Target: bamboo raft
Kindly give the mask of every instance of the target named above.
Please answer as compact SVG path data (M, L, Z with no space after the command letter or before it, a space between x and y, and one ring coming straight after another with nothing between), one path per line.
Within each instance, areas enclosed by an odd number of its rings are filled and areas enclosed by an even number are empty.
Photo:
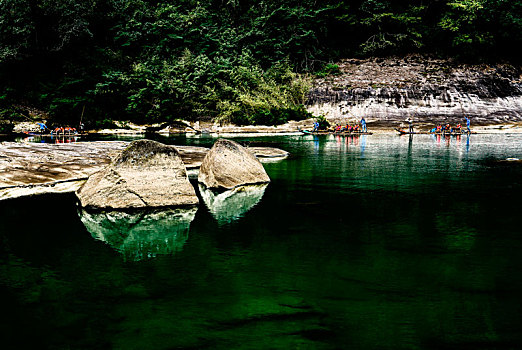
M374 134L371 132L357 132L337 131L318 131L302 130L298 130L304 135L336 135L351 136L370 135Z
M47 133L27 132L23 132L25 133L21 133L20 136L30 136L49 137L79 137L83 135L79 133L59 133L55 134Z
M458 136L472 134L477 134L477 132L472 132L468 133L467 131L453 132L439 132L421 131L417 131L411 132L396 128L395 130L400 134L398 135L403 135L424 134L432 135L447 136Z

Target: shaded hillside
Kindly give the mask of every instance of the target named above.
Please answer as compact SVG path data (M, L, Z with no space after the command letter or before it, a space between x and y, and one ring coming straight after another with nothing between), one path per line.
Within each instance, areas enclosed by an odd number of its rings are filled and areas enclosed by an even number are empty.
M0 120L22 119L26 110L38 110L57 122L77 125L82 114L87 127L106 126L115 120L127 120L142 123L168 122L178 118L247 124L280 124L289 119L300 119L308 116L302 106L310 84L309 76L324 76L332 72L330 64L344 57L361 58L418 53L457 58L463 62L521 62L514 48L522 46L522 1L490 0L419 0L409 1L371 0L340 1L328 0L229 1L217 0L174 0L170 1L136 0L0 0Z

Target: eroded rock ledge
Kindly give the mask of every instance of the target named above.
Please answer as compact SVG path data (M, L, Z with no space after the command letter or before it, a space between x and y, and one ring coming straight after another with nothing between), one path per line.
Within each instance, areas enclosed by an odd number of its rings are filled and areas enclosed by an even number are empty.
M407 117L413 117L416 121L432 124L444 121L452 122L457 120L462 122L463 115L472 116L474 125L481 124L515 123L522 121L522 68L505 64L489 65L472 65L460 64L447 60L435 59L428 57L413 55L399 58L347 59L339 62L340 74L316 80L308 96L307 109L316 115L322 114L335 122L364 116L374 125L389 124L398 121L402 121Z
M80 142L68 144L47 144L4 142L0 143L0 200L46 193L57 193L74 192L85 182L90 175L100 170L107 165L123 150L128 146L128 142L115 141L111 142L101 141L99 142ZM191 171L197 170L209 149L204 147L176 146L187 170ZM289 152L274 148L257 147L250 149L261 161L275 157L285 158Z

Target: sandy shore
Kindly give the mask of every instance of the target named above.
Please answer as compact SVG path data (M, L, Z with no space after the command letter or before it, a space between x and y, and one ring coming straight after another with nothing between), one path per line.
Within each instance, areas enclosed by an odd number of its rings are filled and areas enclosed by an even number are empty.
M174 135L184 135L188 136L209 135L216 137L225 137L279 135L297 135L301 134L299 130L312 130L315 119L311 118L303 121L293 121L277 126L265 126L261 125L251 126L222 125L206 122L182 122L190 127L185 128L172 126L161 129L158 128L159 124L145 125L139 125L131 123L120 123L121 128L91 130L87 131L86 135L107 135L124 136L145 135L149 134L148 130L155 129L154 133L165 136ZM479 122L471 118L473 132L481 133L522 133L522 122L492 123ZM465 119L459 114L451 117L437 118L413 118L415 131L428 131L440 123L454 126L460 123L465 127ZM393 119L378 119L366 118L368 130L375 134L396 133L396 128L407 128L407 122ZM342 125L359 123L359 119L351 117L327 117L332 127L338 124ZM17 131L21 136L23 131L39 131L29 129L36 127L35 123L24 122L17 126ZM13 135L0 135L5 140L13 139Z
M132 125L126 128L91 130L87 131L84 135L103 135L120 137L145 136L155 134L166 136L184 135L187 137L199 137L203 136L220 137L249 137L272 136L283 136L302 135L301 130L312 130L315 119L310 119L302 121L294 121L278 126L236 126L232 125L222 126L214 125L210 124L206 125L201 125L197 132L192 129L188 129L183 130L166 128L152 133L146 131L148 126ZM522 122L486 124L474 124L472 120L471 130L477 134L517 134L522 133ZM397 134L396 128L405 129L409 128L406 122L366 119L367 123L368 131L374 134ZM448 119L436 122L430 121L414 121L414 130L418 132L427 132L433 128L439 123L444 124L448 123ZM354 126L356 122L354 119L342 118L338 119L334 118L329 118L332 129L336 124L344 125L349 124ZM16 139L17 134L0 134L0 141L12 141ZM460 122L464 131L465 129L465 123L459 118L454 118L454 122L449 122L452 127ZM86 139L80 137L81 142ZM18 135L23 137L23 133Z
M294 121L278 126L228 126L204 125L201 129L202 133L220 137L249 136L282 135L297 135L301 134L299 130L313 130L314 119L307 120L298 122ZM506 124L472 125L471 127L474 132L481 133L522 133L522 122ZM368 130L376 134L396 134L396 128L407 128L407 124L403 122L376 120L367 120ZM137 135L146 134L144 126L131 129L115 129L93 130L88 133L92 134L113 135ZM188 136L193 136L202 135L190 130L179 130L171 131L167 129L156 132L161 135L173 135L184 134ZM420 131L428 131L437 125L431 122L423 122L419 121L414 123L415 130ZM330 119L331 125L339 124L344 125L347 123L354 124L354 120L344 119ZM455 118L455 121L450 125L455 125L460 121L465 130L465 124L459 118Z

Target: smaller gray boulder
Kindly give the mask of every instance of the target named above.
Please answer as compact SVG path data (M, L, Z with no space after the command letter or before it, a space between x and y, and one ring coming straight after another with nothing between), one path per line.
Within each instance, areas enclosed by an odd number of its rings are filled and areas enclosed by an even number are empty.
M131 143L109 166L90 176L84 185L75 193L84 208L117 209L195 205L199 203L194 189L188 179L185 166L176 148L149 140L138 140Z
M233 141L224 139L218 139L202 161L198 177L198 181L210 189L229 190L242 185L268 183L270 179L260 161L250 152L244 147Z

